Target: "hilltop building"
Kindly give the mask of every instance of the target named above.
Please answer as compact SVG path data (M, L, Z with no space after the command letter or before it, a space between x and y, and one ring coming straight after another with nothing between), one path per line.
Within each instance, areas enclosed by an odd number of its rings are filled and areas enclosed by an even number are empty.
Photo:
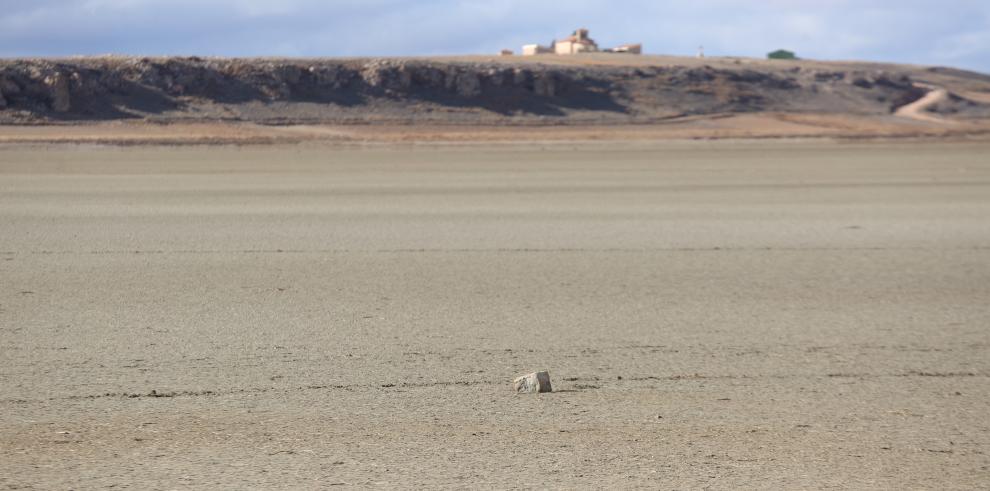
M554 46L554 52L559 55L566 55L590 52L595 52L599 51L597 43L589 37L589 30L581 28L577 30L570 36L562 40L555 41Z
M522 55L527 56L531 56L543 54L572 55L584 53L606 52L611 53L642 54L642 44L627 44L605 50L601 50L596 42L589 37L589 30L582 28L574 31L572 35L566 38L554 41L550 46L545 46L537 44L524 45L522 49Z

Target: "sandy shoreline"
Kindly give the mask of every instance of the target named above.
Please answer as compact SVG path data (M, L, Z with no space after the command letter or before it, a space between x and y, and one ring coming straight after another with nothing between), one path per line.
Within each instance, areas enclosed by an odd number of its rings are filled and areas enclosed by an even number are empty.
M623 141L791 139L881 140L885 139L990 140L990 124L983 121L943 120L913 120L906 117L877 117L819 114L727 114L723 115L675 118L661 123L626 125L525 125L513 126L412 124L292 125L275 126L246 123L172 123L118 122L52 125L0 125L0 144L58 144L151 145L262 145L313 142L333 144L394 143L457 143Z

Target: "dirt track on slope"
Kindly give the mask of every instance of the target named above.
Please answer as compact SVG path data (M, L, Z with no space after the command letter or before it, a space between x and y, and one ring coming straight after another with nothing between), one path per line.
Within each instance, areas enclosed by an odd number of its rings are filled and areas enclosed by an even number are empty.
M949 99L949 93L946 89L937 87L927 86L925 88L930 91L923 97L914 102L901 107L894 114L898 116L917 120L943 124L952 124L952 122L943 118L938 117L928 112L929 109Z

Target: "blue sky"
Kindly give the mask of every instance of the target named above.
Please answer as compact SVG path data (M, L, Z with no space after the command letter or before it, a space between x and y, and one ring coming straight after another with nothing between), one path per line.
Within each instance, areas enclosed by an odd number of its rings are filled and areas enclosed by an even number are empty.
M546 43L581 26L590 28L593 37L604 45L643 41L648 53L693 55L702 44L710 55L762 56L775 48L789 48L806 58L875 60L955 66L990 72L990 0L690 0L686 1L602 0L537 1L533 0L15 0L0 0L0 57L96 54L263 56L366 56L492 53L504 47L515 49L528 42Z

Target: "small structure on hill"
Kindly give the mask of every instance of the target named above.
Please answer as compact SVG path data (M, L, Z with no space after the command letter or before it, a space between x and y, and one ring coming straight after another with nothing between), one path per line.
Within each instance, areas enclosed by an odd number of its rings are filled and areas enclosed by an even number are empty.
M522 55L526 56L530 56L542 54L549 54L554 53L553 47L548 47L537 44L530 44L522 46Z
M782 49L771 52L767 54L767 58L774 60L795 60L798 58L794 52Z
M613 48L607 49L606 52L613 53L622 53L639 55L642 54L642 44L626 44Z
M544 54L571 55L600 52L633 54L637 55L642 54L642 44L626 44L613 48L601 50L596 42L589 37L589 29L582 28L574 31L573 35L561 40L555 40L548 46L533 44L524 45L522 49L522 55L529 56Z
M500 56L512 56L514 55L514 51L510 49L501 49L499 53Z

